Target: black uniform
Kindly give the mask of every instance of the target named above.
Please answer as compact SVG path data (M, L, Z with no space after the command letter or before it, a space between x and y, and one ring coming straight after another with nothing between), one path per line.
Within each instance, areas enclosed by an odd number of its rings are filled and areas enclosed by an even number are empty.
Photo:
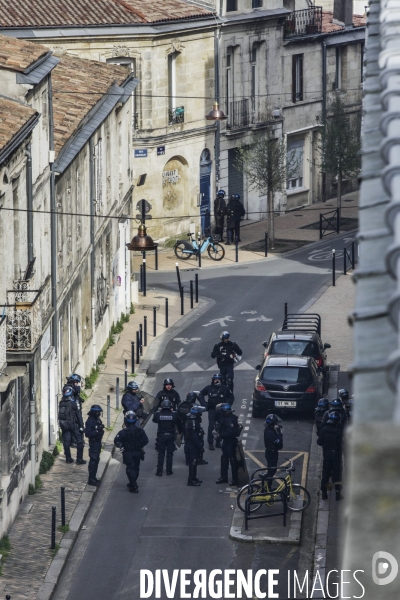
M226 203L224 198L218 196L214 201L214 206L215 228L215 233L220 235L222 242L223 240L223 236L224 222L226 211Z
M317 407L315 410L314 418L315 418L317 436L320 432L322 427L322 421L325 415L325 414L329 413L329 410L325 408L321 408Z
M342 481L342 428L338 425L331 423L327 423L322 427L316 443L322 447L323 451L323 465L321 483L321 490L326 492L327 486L330 477L332 478L332 482L335 486L336 490L340 492Z
M184 436L185 442L184 449L186 458L186 462L189 466L189 472L188 483L197 480L197 465L202 455L203 448L202 431L200 421L192 416L190 416L185 420L184 429Z
M63 389L63 390L68 387L72 388L73 392L73 400L77 402L77 406L82 414L84 399L82 399L80 395L80 391L78 391L74 383L68 383L68 380ZM71 442L71 447L76 448L77 446L77 439L73 438ZM82 440L84 446L84 438L82 434ZM83 421L83 415L82 417L82 423ZM79 438L79 433L78 436Z
M74 397L68 398L63 397L59 404L59 411L58 415L60 427L62 431L63 445L67 462L72 461L71 454L71 443L75 441L77 448L77 462L83 464L83 456L84 440L83 436L84 426L80 404Z
M221 472L221 479L228 481L228 473L229 463L231 464L232 476L232 485L238 485L238 467L236 457L236 449L240 432L239 430L238 417L231 413L223 416L219 424L219 437L222 441Z
M234 198L230 198L227 207L226 211L227 219L227 226L228 242L236 241L232 238L238 238L238 241L240 241L240 223L241 219L245 214L246 212L242 204L239 200Z
M140 402L141 398L136 394L130 390L127 390L122 397L121 403L123 408L123 412L124 414L129 411L133 411L136 414L138 410L143 409L142 403ZM142 415L137 415L139 417Z
M334 412L339 415L340 421L340 426L342 430L348 421L348 414L345 408L343 406L342 408L336 409L328 409L324 414L321 421L321 428L326 424L329 419L329 414L333 412Z
M89 441L89 463L88 467L89 475L89 480L95 481L100 457L101 447L101 443L104 432L104 426L100 418L96 418L94 415L90 414L85 425L85 434Z
M144 459L144 453L143 449L149 442L147 435L143 429L136 426L136 424L129 424L126 428L120 431L115 438L114 441L115 446L123 450L123 462L126 466L126 471L131 489L137 491L137 480L139 475L140 465L140 461Z
M176 411L180 402L180 397L177 391L173 389L169 390L163 389L157 393L156 398L158 402L155 408L156 411L161 407L161 403L165 400L169 400L171 403L174 411Z
M226 342L221 341L215 345L211 354L211 358L216 358L219 371L223 378L224 383L233 391L233 383L234 373L233 366L236 362L232 356L235 354L242 356L242 351L236 343L229 340Z
M264 429L264 434L265 456L267 462L268 468L268 475L271 479L274 476L277 470L278 459L279 455L278 452L283 446L283 438L280 426L266 426Z
M158 424L156 447L158 455L157 473L162 472L164 463L165 454L166 452L166 470L167 474L172 474L173 453L176 449L175 442L175 438L177 429L181 430L181 425L177 413L169 409L166 408L154 414L153 421Z
M200 394L203 400L205 395L209 398L206 404L208 411L208 425L207 440L209 444L213 444L213 437L212 432L215 428L216 418L216 406L221 403L228 403L232 406L234 400L234 396L231 390L225 385L218 385L211 384L201 389Z

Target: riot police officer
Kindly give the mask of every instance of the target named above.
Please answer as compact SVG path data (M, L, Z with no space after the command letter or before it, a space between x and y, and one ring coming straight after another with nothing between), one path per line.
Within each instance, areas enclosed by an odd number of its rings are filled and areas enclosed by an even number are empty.
M187 462L189 466L188 486L198 486L203 482L197 478L197 464L202 451L202 442L201 425L198 417L199 417L201 408L198 406L192 406L184 424L184 434L185 444L184 449Z
M221 342L214 345L211 357L216 359L219 370L223 378L223 382L233 391L233 382L234 374L233 365L240 359L236 358L242 356L242 351L236 343L231 341L229 332L223 331L220 336Z
M330 476L335 487L336 493L336 500L344 499L341 494L342 484L342 429L340 421L340 415L336 412L330 412L328 420L322 427L316 443L322 447L323 451L323 464L321 482L322 499L327 499L327 487Z
M179 418L176 412L174 412L171 401L167 399L162 401L160 410L153 415L153 422L158 424L156 445L156 449L158 452L158 461L156 475L162 477L165 454L166 452L166 475L173 475L172 467L173 459L173 454L176 448L175 443L175 438L177 430L181 431L181 426Z
M89 477L88 484L94 486L99 486L99 481L96 476L101 452L101 443L104 432L104 426L101 420L102 408L98 405L93 405L88 413L89 417L86 421L85 426L85 434L89 441L89 466L88 464Z
M126 472L129 482L127 485L131 493L138 493L138 488L137 481L140 469L140 461L144 459L144 452L143 448L147 445L149 441L144 429L136 426L137 417L133 411L127 411L124 418L124 422L125 428L118 433L114 440L115 446L121 449L123 453L123 462L126 466Z
M177 412L180 420L183 434L185 437L185 423L189 415L191 408L195 405L197 401L200 402L201 406L197 412L197 420L199 425L199 429L201 434L202 448L200 455L197 460L197 465L204 465L209 463L204 460L203 456L204 452L204 431L201 425L202 421L201 413L206 409L206 404L204 399L201 395L196 392L192 391L187 394L186 399L179 404Z
M267 463L269 484L271 485L274 476L277 470L278 458L279 456L278 451L282 449L283 443L281 420L276 414L269 414L266 418L264 428L264 434L265 456Z
M217 192L217 196L214 202L215 233L216 235L220 235L220 241L223 242L223 237L224 221L226 212L225 191L221 189Z
M216 482L217 484L228 483L228 474L229 462L231 466L232 478L230 485L234 486L238 485L238 467L236 457L236 449L241 429L238 421L238 417L234 415L231 407L227 402L226 404L222 404L220 410L222 414L222 418L219 424L218 431L218 436L222 441L221 470L221 476Z
M233 404L234 398L232 391L227 386L222 383L222 374L217 373L212 376L211 384L203 388L200 392L201 398L208 397L208 400L206 405L208 413L208 426L207 439L210 450L214 450L214 439L212 433L215 427L216 417L216 406L221 403L227 403L231 405Z
M157 393L156 398L158 400L158 404L156 405L155 410L158 410L161 406L161 405L164 400L168 400L171 402L173 410L176 411L179 404L181 400L179 395L177 391L173 388L175 387L174 382L171 378L166 378L163 382L163 389Z
M128 382L127 388L125 392L122 397L121 402L123 409L124 414L129 411L135 412L138 417L142 416L136 412L142 410L143 412L143 407L144 399L138 395L139 389L139 385L134 381Z
M321 398L318 402L318 404L315 410L314 416L316 425L316 429L317 435L319 435L322 425L322 421L324 416L327 412L329 408L329 403L328 399L324 398Z
M339 415L339 419L338 423L342 429L342 431L345 426L348 420L348 414L340 398L335 398L330 402L329 409L325 413L322 418L321 427L325 425L330 418L331 413L335 413Z
M80 465L87 464L83 457L84 440L83 436L84 426L79 402L75 400L73 388L67 385L63 389L63 395L59 404L58 417L59 423L62 433L63 445L67 463L73 463L74 461L71 456L71 442L75 441L77 445L77 457L76 464Z

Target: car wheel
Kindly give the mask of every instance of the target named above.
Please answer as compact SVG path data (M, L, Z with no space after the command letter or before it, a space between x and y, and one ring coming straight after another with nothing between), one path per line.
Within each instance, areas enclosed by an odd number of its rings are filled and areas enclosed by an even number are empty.
M260 418L262 415L262 414L261 410L253 406L252 409L252 417L256 418Z

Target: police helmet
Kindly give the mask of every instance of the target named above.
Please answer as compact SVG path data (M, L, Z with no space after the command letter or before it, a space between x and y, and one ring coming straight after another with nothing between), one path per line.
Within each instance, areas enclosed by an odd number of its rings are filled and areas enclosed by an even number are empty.
M161 403L161 408L164 409L172 409L172 404L170 400L166 399Z
M220 189L217 193L217 196L220 197L224 198L226 194L226 192L225 191L221 189L221 191Z
M222 340L227 339L229 339L230 335L228 331L223 331L220 336L221 341Z
M330 405L330 408L333 410L338 410L342 408L343 408L343 406L342 401L338 398L334 399L333 399Z
M324 398L320 398L320 399L318 402L318 409L322 410L325 409L326 411L327 407L328 409L329 403L328 399Z
M164 378L163 385L164 387L168 385L172 385L170 386L175 387L174 382L171 378L166 378L165 380Z
M338 393L339 393L339 397L344 401L348 401L349 399L349 391L344 388L342 389L340 389Z
M190 392L189 392L186 397L186 401L191 402L189 403L194 404L196 401L197 400L197 396L196 392L192 392L194 391Z
M193 406L190 410L190 415L196 416L200 414L203 411L201 411L199 406Z
M328 419L327 423L336 424L336 425L340 423L340 416L335 412L330 412L328 415Z
M212 383L214 383L216 385L221 385L222 381L222 375L218 373L214 374L213 373L212 379Z
M70 374L67 378L67 383L73 383L73 384L82 382L82 378L79 374L73 373L74 374Z
M99 417L102 412L102 409L100 405L94 404L96 405L92 405L88 413L88 415L92 414L96 415L96 413L98 413L97 417L98 415Z
M232 411L231 406L229 403L223 403L222 405L221 403L220 409L223 413L227 413Z
M74 391L72 387L70 386L64 386L63 390L62 391L63 397L69 398L73 396L74 396Z
M240 195L238 194L233 194L233 198L240 201Z
M128 424L135 424L138 419L134 412L132 411L127 411L127 413L125 415L125 422Z
M136 381L132 381L128 383L127 388L128 389L132 391L136 391L139 390L139 386Z
M281 421L281 420L277 415L273 414L268 414L265 420L265 425L268 426L274 426L280 423Z

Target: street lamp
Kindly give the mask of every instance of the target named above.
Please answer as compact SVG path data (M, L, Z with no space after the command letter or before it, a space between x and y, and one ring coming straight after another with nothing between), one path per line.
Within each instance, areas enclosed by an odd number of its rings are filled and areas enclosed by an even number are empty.
M223 111L219 109L219 105L217 101L215 101L213 105L213 109L205 116L206 120L220 121L228 119L227 118L227 117Z

